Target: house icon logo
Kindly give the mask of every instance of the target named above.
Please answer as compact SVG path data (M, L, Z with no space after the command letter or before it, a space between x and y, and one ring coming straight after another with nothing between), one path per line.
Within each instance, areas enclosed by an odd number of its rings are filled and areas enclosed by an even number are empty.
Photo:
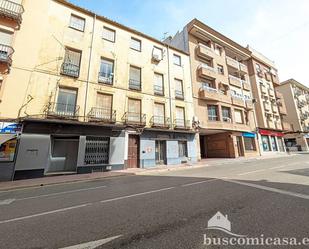
M238 237L246 237L246 235L241 235L232 233L231 224L231 223L229 220L227 215L223 215L222 213L218 211L208 222L207 227L208 230L217 230L222 231L230 235Z

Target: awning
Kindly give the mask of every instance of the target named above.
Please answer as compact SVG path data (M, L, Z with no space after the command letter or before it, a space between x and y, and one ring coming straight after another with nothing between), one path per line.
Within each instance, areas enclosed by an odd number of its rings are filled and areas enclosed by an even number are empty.
M0 134L0 145L1 145L10 140L15 138L17 135L15 134Z
M261 135L273 136L282 137L284 136L284 133L275 131L267 130L260 129L259 132Z
M243 132L242 135L243 137L254 138L256 137L256 134L251 132Z

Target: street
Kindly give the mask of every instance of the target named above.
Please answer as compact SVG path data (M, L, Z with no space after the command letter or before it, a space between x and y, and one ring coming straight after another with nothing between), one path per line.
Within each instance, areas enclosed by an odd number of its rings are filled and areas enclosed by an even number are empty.
M91 181L0 192L0 248L8 249L17 248L161 248L238 248L225 246L204 246L204 235L217 237L226 236L222 231L207 230L207 223L218 211L227 216L232 225L232 233L253 237L262 235L269 237L294 237L300 240L309 235L309 153L270 159L246 161L192 169L154 173L150 175L126 176ZM267 247L260 246L254 248L278 248L273 246ZM304 245L298 245L297 248L309 248Z

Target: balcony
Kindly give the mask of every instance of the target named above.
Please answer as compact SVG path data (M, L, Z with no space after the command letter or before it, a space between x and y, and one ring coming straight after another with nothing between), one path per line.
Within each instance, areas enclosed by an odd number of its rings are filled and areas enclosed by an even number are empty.
M47 105L46 113L47 117L53 118L68 119L78 119L80 107L76 105L72 105L63 103L61 103L52 102Z
M300 89L295 88L294 91L294 96L295 98L299 97L302 93Z
M267 94L267 90L266 86L262 85L261 83L260 85L260 89L262 94Z
M0 15L3 17L13 20L18 21L16 22L20 25L22 21L22 14L24 13L24 9L22 5L11 1L5 0L1 0L0 3Z
M271 74L269 72L265 72L265 78L267 81L271 81Z
M11 66L12 64L12 56L14 52L14 49L12 47L2 44L0 44L0 63L3 63L9 65L7 66Z
M297 104L298 108L302 108L305 107L306 103L304 100L301 100L297 101Z
M252 100L245 100L246 105L246 109L251 110L253 110L254 107L253 102Z
M167 118L163 116L153 116L150 121L150 125L155 128L162 128L169 129L171 127L170 118Z
M94 122L111 123L116 123L116 111L112 111L111 109L107 108L101 108L93 107L88 114L88 119L90 122Z
M236 95L232 96L232 104L238 106L242 107L246 107L246 104L243 98L238 96L234 96Z
M100 72L98 78L98 82L101 83L111 85L113 84L113 75L112 73L110 74L102 72Z
M158 85L154 85L154 94L157 95L164 96L164 90L163 86Z
M271 107L269 103L264 101L264 110L268 112L271 110Z
M206 86L204 86L200 89L199 93L199 97L204 99L207 100L216 101L220 102L231 103L231 99L230 95L219 92L217 89Z
M142 126L142 127L146 125L146 114L137 113L131 112L126 112L122 118L122 120L125 124L129 125L138 126Z
M179 119L175 119L174 122L174 128L177 129L186 130L190 130L191 128L191 124L190 120Z
M278 114L278 106L273 104L271 105L272 111L273 113Z
M203 64L200 65L197 70L198 70L198 76L204 78L202 77L211 78L215 79L217 74L217 73L216 69L203 63Z
M175 98L180 100L184 100L184 95L183 91L177 90L175 90Z
M273 74L272 73L271 78L273 83L277 85L281 84L280 83L278 78L277 75Z
M237 70L241 69L240 68L239 62L227 56L226 57L226 61L227 65Z
M141 82L137 80L131 79L129 81L129 89L132 90L141 91Z
M274 97L275 97L275 93L273 89L268 89L269 96Z
M239 68L241 73L248 74L248 69L247 65L243 64L244 63L239 63L240 68L239 66Z
M215 53L214 53L213 49L205 45L201 44L199 44L196 48L196 52L198 56L208 59L213 59L215 57Z
M68 62L64 62L62 65L61 70L61 74L64 75L69 76L74 78L78 78L79 76L80 69L79 65L76 65Z
M242 84L242 80L240 78L230 75L229 76L229 81L231 85L241 88Z
M251 89L250 85L247 81L243 80L242 81L242 85L244 90L250 91Z

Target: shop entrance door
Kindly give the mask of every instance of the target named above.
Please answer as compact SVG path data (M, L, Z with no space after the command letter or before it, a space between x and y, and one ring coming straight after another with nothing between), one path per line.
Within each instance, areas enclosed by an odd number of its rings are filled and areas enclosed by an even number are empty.
M159 165L165 164L166 160L166 141L156 141L155 148L155 154L156 164Z

